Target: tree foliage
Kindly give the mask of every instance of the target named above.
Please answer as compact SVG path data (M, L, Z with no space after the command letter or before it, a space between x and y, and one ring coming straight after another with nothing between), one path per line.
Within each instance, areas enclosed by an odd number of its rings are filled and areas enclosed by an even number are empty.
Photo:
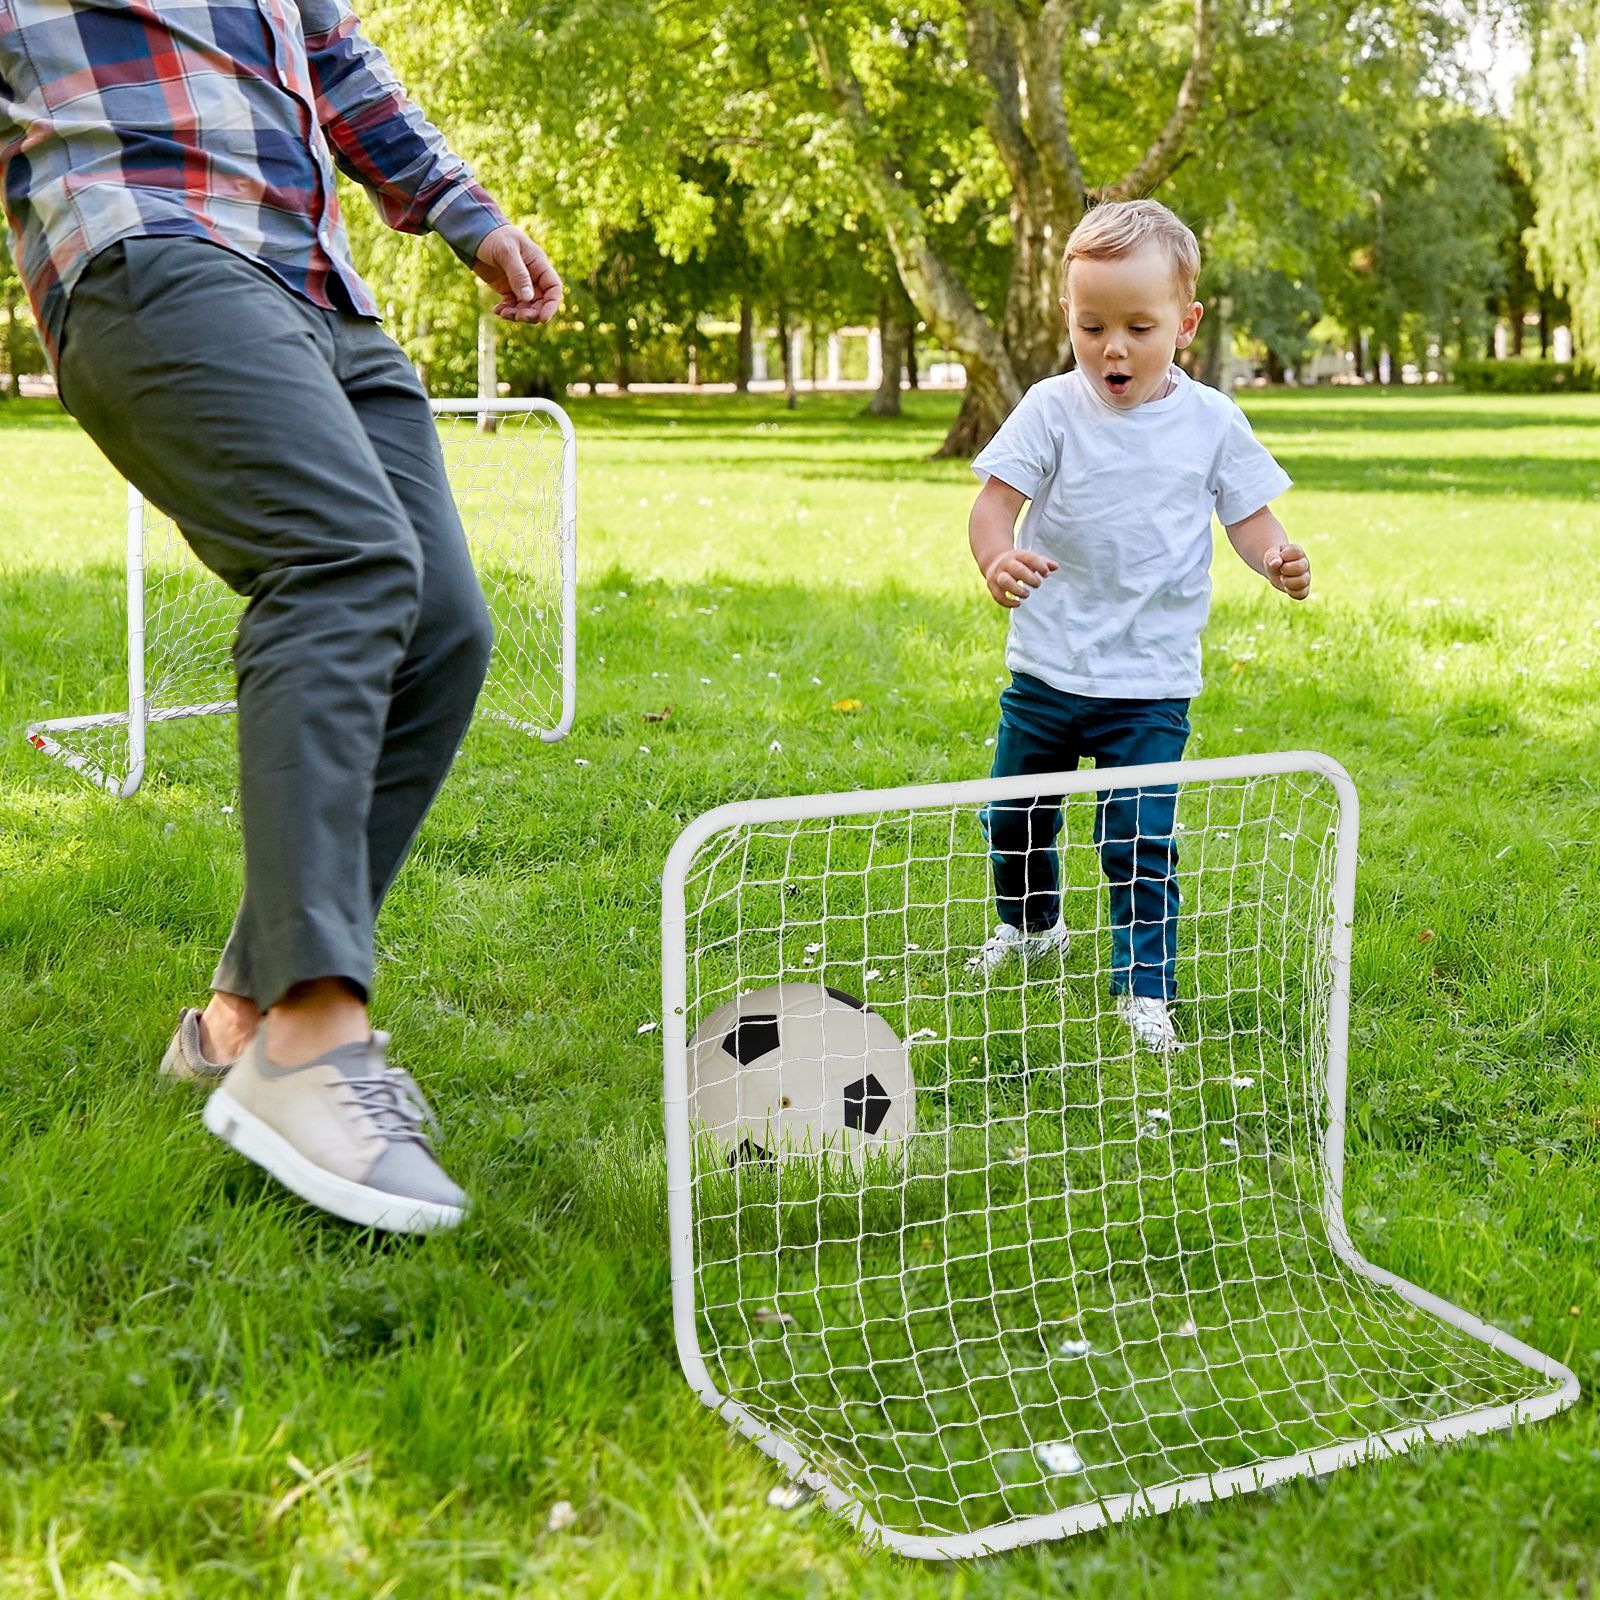
M1527 239L1539 281L1567 299L1575 343L1587 352L1600 352L1600 0L1549 0L1531 11L1532 65L1522 98L1518 151L1535 204Z
M967 401L946 448L964 452L982 441L1028 385L1070 359L1057 301L1061 244L1089 203L1150 192L1174 205L1202 236L1213 355L1234 329L1264 341L1280 364L1301 360L1320 316L1396 351L1481 338L1490 301L1503 291L1508 212L1500 146L1484 119L1463 109L1462 6L1446 0L1006 0L805 0L794 7L700 0L373 0L363 15L406 83L514 216L545 240L569 285L569 310L559 329L511 331L504 360L528 382L573 370L625 377L651 341L694 339L698 319L873 321L885 300L907 300L938 343L958 353L970 373ZM359 247L404 340L441 376L464 382L477 306L473 284L443 249L390 238L356 205Z

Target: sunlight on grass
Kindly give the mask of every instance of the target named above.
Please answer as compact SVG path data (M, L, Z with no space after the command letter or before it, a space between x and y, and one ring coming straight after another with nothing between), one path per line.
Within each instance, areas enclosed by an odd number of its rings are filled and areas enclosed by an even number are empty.
M1004 619L984 597L964 546L971 473L931 460L952 401L915 394L901 423L867 422L852 399L573 402L580 443L579 721L560 746L476 731L384 912L376 1015L441 1111L445 1157L477 1201L461 1233L417 1246L375 1244L319 1220L203 1134L188 1095L157 1092L153 1072L178 1008L201 995L240 884L229 727L157 729L148 790L128 804L91 793L21 740L26 722L114 704L121 658L122 502L114 476L67 419L31 405L0 409L0 998L6 1021L0 1210L0 1457L6 1476L0 1586L7 1594L876 1596L1127 1595L1571 1594L1598 1580L1600 1431L1591 1408L1523 1433L1032 1551L953 1575L869 1555L821 1508L769 1509L776 1470L702 1409L678 1374L670 1324L659 1103L659 962L659 871L683 823L730 798L980 776L991 756ZM1351 1023L1349 1225L1371 1256L1573 1365L1587 1388L1600 1374L1595 1228L1600 1061L1592 952L1599 948L1600 396L1526 400L1314 391L1243 396L1261 432L1298 481L1280 509L1313 558L1317 595L1291 607L1221 548L1193 754L1322 748L1350 768L1363 802ZM576 1520L552 1532L549 1509L565 1499Z

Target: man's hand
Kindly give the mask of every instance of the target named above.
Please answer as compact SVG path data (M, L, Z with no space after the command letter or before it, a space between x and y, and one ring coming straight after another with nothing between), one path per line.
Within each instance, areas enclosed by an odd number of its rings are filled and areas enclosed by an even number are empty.
M504 319L525 323L548 323L562 304L562 283L543 250L518 228L508 223L491 231L479 245L473 269L501 298L493 310Z
M1263 561L1268 582L1294 600L1303 600L1309 595L1311 584L1309 559L1302 548L1294 544L1280 544L1263 551Z
M1001 606L1010 609L1017 608L1049 574L1057 570L1058 563L1033 551L1013 548L1002 552L984 572L984 578L993 599Z

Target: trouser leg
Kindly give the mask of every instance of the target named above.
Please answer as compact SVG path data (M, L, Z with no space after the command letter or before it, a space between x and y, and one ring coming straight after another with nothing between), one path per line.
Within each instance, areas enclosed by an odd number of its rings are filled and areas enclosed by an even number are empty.
M1108 889L1112 942L1111 991L1171 1000L1177 996L1176 970L1179 898L1174 827L1177 791L1172 784L1105 791L1096 806L1095 839ZM1188 734L1187 703L1182 701L1105 702L1087 736L1097 767L1128 766L1180 760Z
M417 538L423 564L418 613L404 657L395 672L372 789L366 832L372 917L377 914L452 763L482 684L492 647L492 628L447 478L436 427L413 369L393 341L372 323L342 318L336 372ZM229 993L253 993L249 938L252 910L249 888L212 983Z
M418 536L337 373L336 317L303 304L250 263L196 240L134 240L79 280L68 321L62 372L64 399L113 464L176 522L202 562L248 600L235 643L250 995L264 1010L300 981L342 977L364 995L371 982L373 885L367 830L395 685L419 619L424 559Z
M1061 796L1047 795L992 802L980 808L980 819L988 844L999 920L1032 933L1048 929L1059 919L1061 908L1060 871L1057 842L1062 828ZM1075 770L1079 760L1072 720L1058 696L1046 686L1019 676L1003 691L992 778Z

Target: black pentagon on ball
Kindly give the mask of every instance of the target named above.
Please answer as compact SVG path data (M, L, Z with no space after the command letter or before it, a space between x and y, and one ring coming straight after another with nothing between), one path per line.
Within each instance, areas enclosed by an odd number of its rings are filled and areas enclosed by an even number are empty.
M824 992L833 999L855 1010L876 1015L875 1009L863 1000L845 991L832 987L825 986Z
M741 1165L769 1166L774 1164L774 1158L771 1152L753 1142L750 1138L745 1137L736 1148L728 1152L727 1161L730 1170L736 1170Z
M874 1074L847 1084L844 1090L845 1107L844 1118L846 1126L872 1136L879 1131L891 1107L891 1098Z
M778 1020L775 1015L754 1014L742 1017L722 1040L722 1050L737 1060L740 1065L747 1065L762 1058L778 1048L779 1041Z

